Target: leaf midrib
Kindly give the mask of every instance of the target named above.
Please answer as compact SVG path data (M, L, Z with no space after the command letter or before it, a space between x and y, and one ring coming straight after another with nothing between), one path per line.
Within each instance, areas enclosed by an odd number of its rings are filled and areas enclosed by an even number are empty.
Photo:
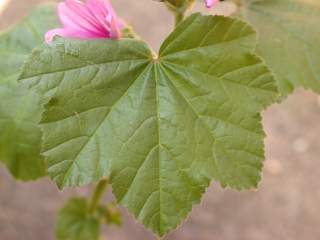
M185 31L184 31L180 33L177 37L167 44L168 43L164 42L164 49L161 45L160 49L159 56L163 58L163 57L175 55L186 52L191 51L202 49L210 48L210 47L228 44L237 41L247 38L254 37L255 39L255 33L253 30L249 32L250 29L246 29L249 31L246 34L236 38L228 40L227 41L224 39L219 42L212 44L201 46L201 45L210 33L214 30L217 25L215 25L214 28L210 29L205 35L200 43L198 43L198 46L193 48L189 48L181 50L176 51L176 52L171 50L170 52L170 49L174 43L175 43L185 35L189 32ZM195 14L192 22L189 26L189 31L192 30L192 26L200 15L199 14ZM213 16L216 18L224 18L226 17L220 16ZM240 22L240 20L234 20L236 21L232 23L232 25L236 23L236 22ZM169 50L169 53L165 53ZM231 26L229 26L230 30ZM250 49L250 47L247 48Z
M39 74L23 76L23 74L22 72L22 76L19 77L19 80L27 80L31 78L40 77L51 74L58 73L63 73L84 68L95 66L100 67L98 66L109 64L114 64L123 62L134 61L140 62L141 60L141 63L146 62L149 60L146 58L138 58L136 59L128 59L113 61L109 61L98 63L93 63L89 64L86 62L85 64L87 65L83 65L78 67L72 67L64 69L60 69L55 71L49 72L39 73Z
M253 134L260 137L264 137L265 135L261 133L255 132L252 131L246 128L240 127L237 125L231 122L224 119L219 118L215 116L210 116L208 117L212 117L220 121L225 122L235 127L247 132L251 134ZM169 62L166 62L167 64L176 66L177 67L182 67L183 69L185 68L180 65ZM187 100L180 91L177 90L183 97L186 101L188 101ZM197 113L196 117L200 117L202 118L204 116L198 115L198 113ZM219 77L215 77L221 81L223 81L224 80L219 78ZM200 73L201 74L205 74L199 71L193 70L195 71ZM171 83L176 87L172 80ZM213 76L207 75L211 77ZM190 101L189 104L190 105L191 105ZM196 111L195 109L192 110Z
M194 109L192 105L189 101L181 92L170 78L168 73L164 66L160 64L160 68L167 79L171 84L175 90L185 102L189 107L192 111L193 113L202 124L208 130L209 134L212 139L213 142L217 141L216 140L212 133L212 131L208 125L203 120L202 116L198 114L196 110ZM216 169L219 176L215 176L219 179L221 178L220 176L223 176L220 169L219 168L216 158L211 159L215 162L215 166L218 168Z

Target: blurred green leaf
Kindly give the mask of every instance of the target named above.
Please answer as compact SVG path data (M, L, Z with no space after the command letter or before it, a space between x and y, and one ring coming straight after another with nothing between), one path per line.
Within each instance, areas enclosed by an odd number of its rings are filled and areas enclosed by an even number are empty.
M98 215L103 219L106 224L111 225L116 225L121 226L122 222L122 218L121 213L118 208L117 205L117 203L110 203L106 205L100 205L97 210L98 211Z
M268 64L276 74L280 90L284 96L291 92L297 87L302 86L307 89L311 89L320 94L320 49L319 45L320 39L320 0L268 0L264 1L254 0L242 0L242 5L239 14L253 25L259 33L258 53L265 59Z
M264 157L263 142L264 134L261 122L260 111L277 99L278 94L275 81L268 69L259 58L252 54L256 44L256 34L251 27L240 21L224 17L202 16L196 13L179 25L163 44L157 58L144 42L132 39L83 41L59 39L50 45L37 48L27 61L20 78L27 84L32 85L44 94L54 89L50 100L46 106L42 121L42 126L44 133L44 152L51 177L61 187L83 185L110 174L113 191L119 203L125 205L145 226L161 236L173 229L186 217L194 204L199 202L203 193L213 178L225 186L230 186L237 189L256 187L260 179L260 174Z
M45 31L57 25L56 15L54 11L54 5L42 5L31 12L31 14L15 27L0 35L0 161L6 164L11 173L18 179L27 180L35 179L45 174L44 162L40 154L40 143L41 133L38 124L40 120L42 109L40 99L38 95L17 83L17 77L23 62L28 54L30 54L33 48L43 42Z
M75 199L70 199L60 212L58 219L58 222L56 230L56 234L57 240L98 240L100 233L100 226L99 219L89 214L87 200L83 198L73 198Z

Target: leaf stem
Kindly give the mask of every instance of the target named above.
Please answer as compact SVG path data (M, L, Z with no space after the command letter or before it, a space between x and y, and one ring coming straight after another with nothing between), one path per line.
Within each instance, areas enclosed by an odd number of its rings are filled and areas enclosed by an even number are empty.
M181 22L184 20L186 12L192 7L195 1L196 0L184 0L181 2L170 1L168 0L167 1L163 0L165 3L170 12L172 12L174 16L175 20L175 27Z
M234 0L235 4L239 7L243 5L242 4L241 0Z
M108 178L105 178L101 180L100 181L96 187L93 194L89 207L89 213L92 214L95 212L100 202L103 195L107 189L107 188L109 184Z
M185 13L184 11L176 11L175 14L175 26L176 28L178 24L183 21Z

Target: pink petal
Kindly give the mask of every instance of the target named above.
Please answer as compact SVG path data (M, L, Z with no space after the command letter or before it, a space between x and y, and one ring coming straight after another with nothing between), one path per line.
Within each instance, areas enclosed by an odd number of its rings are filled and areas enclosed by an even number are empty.
M91 14L95 16L96 20L98 21L100 25L106 27L106 19L108 14L110 14L109 11L104 4L97 0L88 0L86 4L87 9L91 12ZM104 0L103 2L105 2Z
M110 37L114 39L116 39L120 38L121 34L121 32L119 28L115 18L113 16L112 19L110 21Z
M47 42L52 41L55 35L59 35L63 37L72 38L90 39L93 38L112 38L116 39L121 37L121 29L125 26L122 21L118 18L109 1L107 0L87 0L86 2L78 0L66 0L58 5L58 12L60 20L64 28L55 29L48 31L45 37Z
M100 22L96 19L95 14L90 11L90 9L88 9L87 5L82 2L79 4L72 4L71 1L73 0L66 0L66 3L70 6L70 10L75 11L73 12L78 12L80 16L81 17L85 19L87 23L92 26L99 29L102 31L106 30L101 26Z
M47 32L45 36L45 41L48 43L52 42L55 36L60 36L66 38L86 39L94 39L105 38L105 36L103 35L99 35L84 31L74 30L72 29L60 28L58 29L54 29Z
M218 0L205 0L206 6L209 8L218 3L220 1Z
M112 6L108 0L87 0L86 4L88 8L97 19L99 20L100 24L104 25L106 29L110 30L111 32L111 28L112 28L110 19L112 19L113 23L111 23L117 25L117 27L121 29L125 26L122 21L118 18Z
M46 43L49 43L53 41L54 37L58 35L62 36L62 34L64 29L51 29L53 30L49 30L45 35L45 39Z
M82 2L75 0L67 0L63 3L60 3L58 7L58 11L59 13L60 19L64 27L67 28L77 29L80 31L86 30L87 31L99 34L103 32L106 32L104 28L98 23L94 22L96 20L95 19L87 9L83 2Z

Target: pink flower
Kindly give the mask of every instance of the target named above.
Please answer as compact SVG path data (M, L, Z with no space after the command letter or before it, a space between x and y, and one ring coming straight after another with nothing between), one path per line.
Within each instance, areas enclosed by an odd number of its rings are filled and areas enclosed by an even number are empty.
M218 0L205 0L206 6L209 8L218 3L220 1Z
M89 39L108 38L117 39L121 37L121 30L124 26L123 22L118 18L109 1L110 0L86 0L86 2L78 0L66 0L58 5L58 14L63 27L63 28L54 29L47 32L45 36L45 39L47 43L51 42L56 34L62 37L71 38Z

